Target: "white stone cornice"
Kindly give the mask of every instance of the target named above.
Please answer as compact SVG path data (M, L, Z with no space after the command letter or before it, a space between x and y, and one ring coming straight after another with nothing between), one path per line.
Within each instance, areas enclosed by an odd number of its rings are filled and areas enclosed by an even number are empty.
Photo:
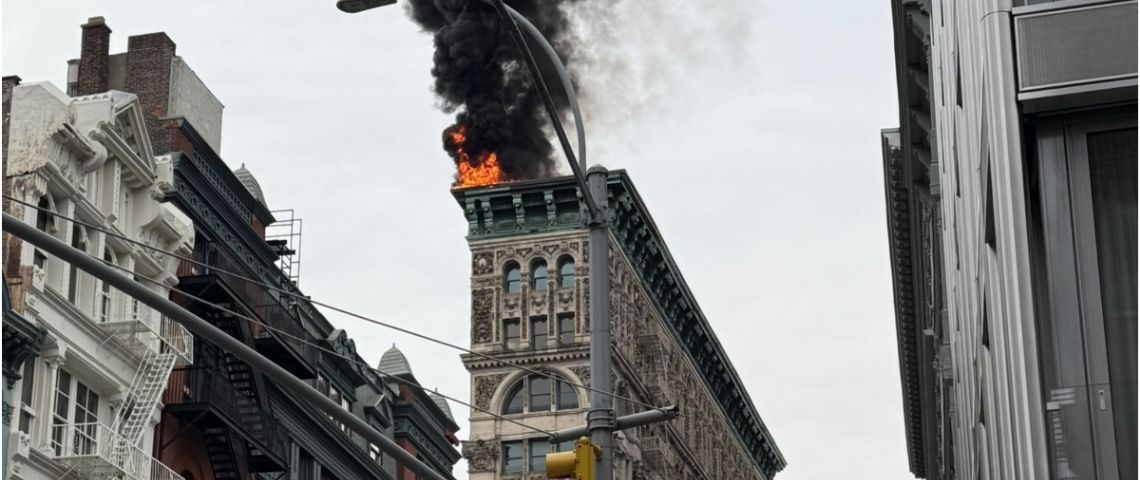
M144 158L131 148L121 136L112 122L100 121L95 129L90 132L89 136L101 143L119 160L124 169L123 182L133 188L137 188L152 185L156 179L155 170L152 158Z

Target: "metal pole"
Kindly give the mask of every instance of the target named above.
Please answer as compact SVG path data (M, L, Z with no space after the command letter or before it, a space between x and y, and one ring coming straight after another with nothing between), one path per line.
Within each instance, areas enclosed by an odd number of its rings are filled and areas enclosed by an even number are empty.
M522 54L526 65L535 82L552 125L563 151L567 158L580 189L584 191L588 188L584 183L583 166L577 162L559 117L557 109L550 95L549 90L536 61L526 42L518 25L514 20L502 0L491 0L492 4L498 13L500 20L508 25L508 31L512 39ZM599 212L595 198L589 195L583 194L583 200L587 205L592 216L598 216Z
M613 432L624 430L673 419L678 415L679 409L675 405L657 409L644 411L616 418L614 422ZM586 426L579 426L557 431L551 433L551 443L557 443L566 440L573 440L589 434L589 428Z
M243 343L187 310L104 264L100 261L17 219L4 212L2 219L2 225L4 230L109 284L183 325L192 332L232 354L272 379L283 389L294 393L303 400L339 421L409 469L421 477L434 480L448 480L443 475L423 463L362 420L315 389Z
M613 415L612 398L602 392L611 392L611 362L609 300L610 283L609 278L609 242L606 213L608 209L607 188L608 170L597 164L588 170L587 177L592 196L601 212L589 220L589 313L590 339L591 405L587 417L587 426L593 443L602 449L597 472L597 480L611 480L613 473L612 463Z
M561 82L573 115L578 143L577 155L582 171L588 168L584 124L573 84L566 68L555 50L536 27L524 16L508 5L503 4L506 10L514 20L523 26L530 35L542 48L554 67Z

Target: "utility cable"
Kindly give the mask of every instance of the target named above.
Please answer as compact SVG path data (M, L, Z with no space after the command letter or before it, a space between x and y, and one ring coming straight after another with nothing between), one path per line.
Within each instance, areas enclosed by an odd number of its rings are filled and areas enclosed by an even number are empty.
M430 390L419 383L396 376L372 367L365 362L333 350L307 339L305 339L216 303L204 299L177 288L169 287L161 281L135 272L127 268L101 259L97 259L110 267L131 275L138 279L142 279L157 286L162 287L196 302L226 313L237 318L244 320L282 336L287 337L296 342L308 345L328 354L342 359L352 364L358 365L385 377L412 387L424 390ZM492 416L498 419L521 426L548 436L552 436L550 432L503 416L453 397L440 393L436 390L431 391L443 398Z
M320 306L365 322L377 325L424 340L480 357L498 364L562 382L574 387L594 392L650 409L666 412L664 408L574 382L570 382L550 373L516 364L417 332L356 313L348 310L315 300L303 295L255 280L237 273L231 272L179 254L158 248L125 236L109 229L60 214L51 210L6 195L2 197L11 201L106 234L128 243L209 269L212 273L221 273L314 305Z

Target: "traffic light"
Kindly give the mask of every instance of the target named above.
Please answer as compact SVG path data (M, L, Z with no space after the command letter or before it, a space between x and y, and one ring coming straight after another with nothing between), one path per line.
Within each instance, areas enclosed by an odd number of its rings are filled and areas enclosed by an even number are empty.
M574 451L550 453L546 454L546 474L549 479L570 478L577 480L594 480L597 458L602 455L601 448L595 445L585 437L581 437L575 443Z

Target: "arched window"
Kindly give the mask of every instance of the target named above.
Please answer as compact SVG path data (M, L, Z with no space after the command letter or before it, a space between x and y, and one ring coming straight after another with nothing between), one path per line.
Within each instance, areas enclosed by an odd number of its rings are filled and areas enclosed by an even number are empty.
M535 291L545 291L547 287L547 280L548 276L546 260L539 259L534 261L531 266L532 280L532 286Z
M504 287L507 293L519 293L521 290L521 273L519 265L514 262L509 262L504 269Z
M579 407L578 399L573 387L569 384L559 380L555 380L545 375L530 375L519 380L509 389L502 406L502 414L538 413L557 410L574 409Z
M574 259L571 257L562 257L558 263L558 288L574 288L575 270Z
M524 386L524 382L518 382L509 392L504 403L502 411L503 414L514 414L523 413L524 409L524 398L523 394Z

